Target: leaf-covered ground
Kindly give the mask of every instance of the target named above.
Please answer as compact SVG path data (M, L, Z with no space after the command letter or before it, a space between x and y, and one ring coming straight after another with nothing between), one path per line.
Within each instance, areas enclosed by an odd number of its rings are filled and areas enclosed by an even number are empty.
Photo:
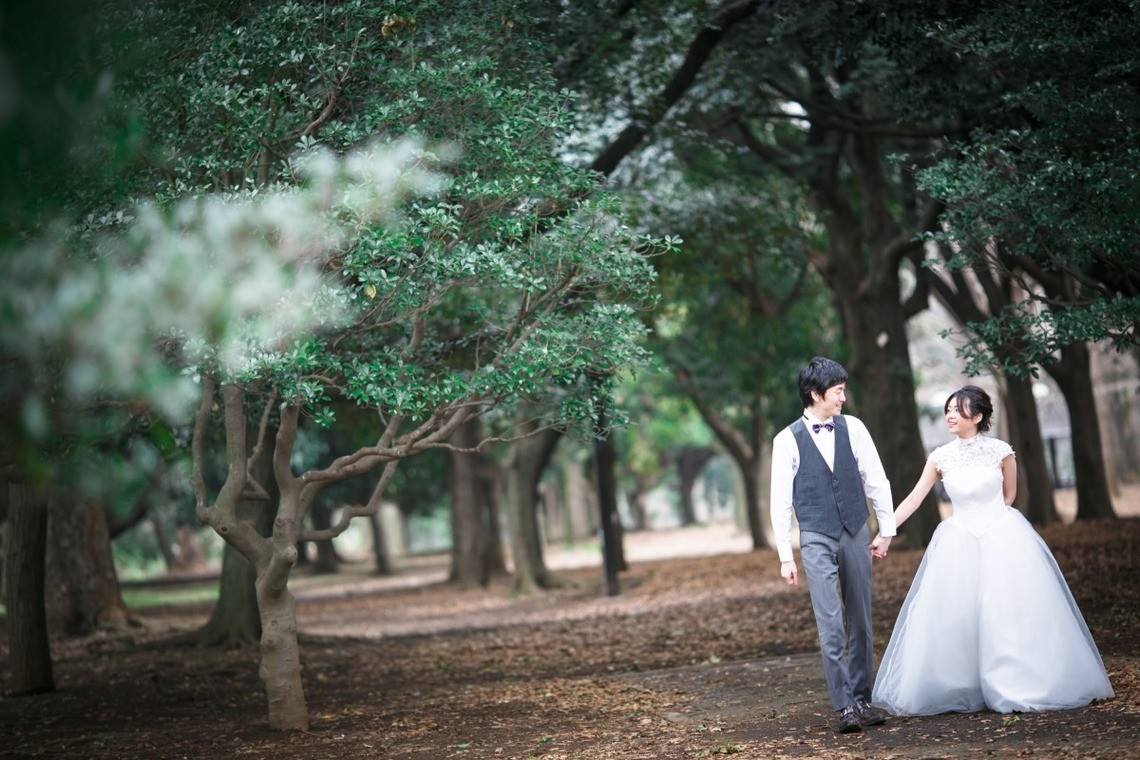
M839 757L1010 757L1131 758L1140 754L1140 519L1049 526L1044 532L1104 655L1117 697L1080 710L1007 716L985 713L894 720L859 735L837 737L826 728L826 699L806 588L782 585L774 552L742 552L637 561L621 576L621 595L607 598L598 566L561 570L565 586L532 598L513 598L505 581L484 590L460 591L441 582L443 567L416 568L390 580L297 578L304 678L312 725L308 732L279 733L268 730L255 650L220 652L175 645L173 635L205 622L205 607L139 613L142 629L56 644L56 693L0 700L0 757L156 759L161 758L554 758ZM922 552L900 546L875 567L876 652L881 653ZM682 551L710 538L710 528L629 537L629 543L671 542Z

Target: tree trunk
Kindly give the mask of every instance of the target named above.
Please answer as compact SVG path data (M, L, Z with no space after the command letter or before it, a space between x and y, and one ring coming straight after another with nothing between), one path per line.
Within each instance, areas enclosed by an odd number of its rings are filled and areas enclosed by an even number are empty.
M256 572L248 560L237 550L227 543L224 547L218 599L207 622L194 636L194 640L202 646L229 649L237 649L258 641L262 635L262 626L256 590ZM250 503L239 510L239 515L244 514L244 519L257 519L264 523L265 503Z
M274 555L267 567L258 573L257 588L258 607L263 625L260 645L261 655L259 673L266 691L270 728L278 730L309 730L307 707L301 676L301 666L297 633L295 600L287 586L289 572L295 562L296 548L292 543L282 548L274 546Z
M331 539L321 539L312 542L316 549L316 558L311 567L311 572L318 574L333 574L338 572L341 560ZM313 507L310 511L310 518L316 530L326 530L332 525L332 510L328 505L320 504Z
M255 643L263 636L262 621L256 589L256 570L243 554L227 542L224 548L218 599L207 624L195 634L195 640L204 647L239 648ZM275 435L267 435L265 444L266 449L252 464L252 470L257 481L265 486L270 500L242 499L237 503L236 512L238 519L253 526L259 535L268 536L272 530L271 519L279 504L279 494L272 471L272 462L275 449Z
M917 481L925 465L925 454L920 435L914 385L904 319L899 299L897 269L892 276L885 277L888 281L860 296L857 292L837 294L852 348L848 396L852 413L866 424L878 450L896 502L907 495ZM937 498L932 490L903 529L918 545L926 546L940 522Z
M763 529L762 493L760 465L757 461L750 460L743 462L738 462L737 466L741 476L747 520L754 550L764 548L769 544Z
M1060 360L1044 367L1057 383L1065 397L1069 413L1074 470L1076 483L1077 519L1116 518L1106 475L1094 391L1092 386L1088 348L1086 344L1073 344L1061 351Z
M629 505L634 532L646 530L648 523L648 518L645 500L649 488L644 479L634 474L627 473L633 478L635 485L626 491L626 497Z
M598 513L594 503L596 494L591 490L587 472L587 462L575 459L566 463L562 470L561 487L562 541L569 544L580 540L592 540L600 527L597 523Z
M186 525L179 525L175 531L175 539L176 555L175 569L182 572L200 569L205 565L206 558L197 533Z
M502 473L496 461L487 455L479 454L477 462L477 481L482 502L486 525L484 557L489 577L507 575L506 553L501 536Z
M7 591L7 573L3 558L7 556L8 537L8 526L10 491L9 481L4 468L0 467L0 599L6 599Z
M512 462L506 473L507 483L507 510L514 567L514 592L520 594L527 594L555 585L555 579L545 565L537 521L538 483L562 435L555 430L545 430L527 438L517 441L514 445Z
M1114 408L1113 397L1108 380L1105 376L1105 361L1100 351L1107 347L1103 345L1090 344L1089 360L1090 364L1090 380L1098 403L1096 404L1098 423L1098 427L1102 435L1102 450L1105 454L1104 461L1105 474L1110 494L1115 498L1119 497L1121 480L1119 463L1121 456L1124 452L1117 435L1116 419L1120 411Z
M620 523L616 501L616 480L614 474L616 457L608 426L605 402L598 402L598 437L594 444L594 469L598 499L602 540L603 562L607 596L616 596L620 592L618 573L622 570L623 556L620 544L621 540Z
M163 557L164 563L168 574L173 572L177 569L178 563L178 559L169 536L161 519L157 515L152 515L149 519L152 533Z
M9 508L7 542L5 548L6 604L9 645L10 695L16 696L55 691L44 597L44 582L48 513L47 501L29 484L20 479L9 483Z
M690 387L686 387L686 393L693 402L702 418L728 453L736 466L744 486L744 508L754 551L768 547L768 541L761 523L763 510L760 477L764 447L764 425L762 419L762 403L759 397L754 398L751 404L747 437L731 424L714 408L709 405Z
M619 570L624 572L629 570L629 566L626 555L625 548L625 528L620 518L620 513L615 506L615 521L614 521L616 564Z
M450 579L464 589L487 586L490 579L486 558L487 544L487 528L484 520L485 508L479 476L479 453L452 450L448 456L450 489L451 493L452 559ZM461 448L474 448L481 438L479 420L473 419L464 424L450 440L454 445Z
M100 629L124 628L132 623L131 616L123 600L113 560L106 519L103 509L96 504L75 498L71 494L57 493L49 500L48 519L48 543L46 555L46 577L50 591L45 599L50 628L68 636L83 636Z
M1023 504L1028 519L1040 525L1057 520L1053 484L1045 454L1036 402L1032 392L1032 382L1013 375L1004 377L1005 395L1008 411L1005 416L1009 426L1011 443L1017 453L1019 465L1018 503ZM969 278L963 270L950 268L940 276L927 271L925 281L933 290L935 295L960 326L988 319L1013 305L1012 282L1008 274L982 269L971 270ZM1017 345L995 347L995 353L1002 359L1017 361ZM942 249L943 260L949 262L953 255L951 251Z
M385 530L379 512L368 516L368 521L371 531L375 561L375 574L382 576L391 576L394 570Z
M1095 350L1091 353L1093 382L1098 391L1098 410L1102 411L1101 426L1105 434L1106 462L1112 463L1108 476L1114 495L1119 493L1118 489L1122 482L1135 482L1140 479L1140 407L1136 404L1140 397L1140 368L1137 364L1137 353L1102 353Z
M1007 403L1006 419L1009 425L1011 441L1014 445L1018 462L1019 483L1017 504L1024 509L1028 519L1035 524L1043 525L1057 520L1053 485L1046 459L1036 402L1032 392L1032 382L1021 378L1010 376L1005 379L1005 395Z
M309 725L302 682L294 599L288 589L288 579L297 562L297 548L306 509L319 495L325 482L306 483L304 478L294 476L291 466L300 408L287 404L277 405L273 396L266 404L259 431L268 431L271 410L276 409L279 421L275 436L263 436L249 449L243 389L231 384L222 385L226 438L226 476L211 506L204 478L204 454L209 415L215 399L213 376L203 376L203 397L195 418L192 445L193 466L191 477L198 517L207 523L255 569L256 612L261 622L261 652L259 672L266 691L270 727L277 730L307 730ZM269 536L264 535L257 524L239 516L239 507L248 503L264 504L266 500L277 503ZM268 470L273 477L256 477ZM261 448L268 444L272 451Z
M696 483L708 462L716 455L716 451L708 447L686 447L682 448L675 458L680 482L681 522L683 526L693 525L697 523L693 495L693 491Z
M255 462L257 472L264 466L271 474L259 482L276 484L269 497L277 504L270 525L269 540L251 557L257 572L255 585L258 611L261 622L260 659L259 672L266 692L270 727L277 730L309 730L307 707L302 680L294 598L288 588L288 582L297 562L297 545L307 506L319 495L319 488L304 493L303 482L292 475L289 464L297 427L297 411L293 408L290 415L282 414L282 423L272 447L263 459Z

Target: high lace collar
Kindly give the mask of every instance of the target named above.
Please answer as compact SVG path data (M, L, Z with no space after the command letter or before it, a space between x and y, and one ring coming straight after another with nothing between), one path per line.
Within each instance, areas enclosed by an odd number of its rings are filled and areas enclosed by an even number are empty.
M998 466L1004 457L1012 453L1012 448L1000 439L979 434L969 439L955 438L933 451L929 460L945 475L958 471L964 468Z

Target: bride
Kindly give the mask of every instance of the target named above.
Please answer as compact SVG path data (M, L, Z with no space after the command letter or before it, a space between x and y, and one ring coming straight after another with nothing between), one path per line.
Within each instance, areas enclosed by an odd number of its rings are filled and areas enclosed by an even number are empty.
M1008 443L981 435L989 429L993 408L987 392L975 386L965 386L949 397L944 408L948 428L957 438L932 452L916 486L894 512L899 527L913 514L938 479L942 479L953 505L953 516L942 522L933 535L896 622L873 688L872 702L898 716L989 710L1002 713L1073 708L1114 695L1097 648L1051 552L1026 519L1012 505L1016 491L1016 460Z

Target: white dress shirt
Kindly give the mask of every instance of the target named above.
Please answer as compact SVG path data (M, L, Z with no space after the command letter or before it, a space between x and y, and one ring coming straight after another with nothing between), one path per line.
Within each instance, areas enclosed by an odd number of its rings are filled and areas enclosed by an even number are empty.
M793 481L799 466L799 447L789 427L785 427L773 439L771 477L770 517L780 562L793 561L792 533L793 503ZM863 484L865 495L870 499L877 519L879 534L885 537L894 536L897 532L893 509L891 489L876 448L866 427L860 419L844 414L851 446ZM808 431L830 469L834 469L835 433L822 428L818 433L812 433L811 424L822 422L805 410L804 421Z

